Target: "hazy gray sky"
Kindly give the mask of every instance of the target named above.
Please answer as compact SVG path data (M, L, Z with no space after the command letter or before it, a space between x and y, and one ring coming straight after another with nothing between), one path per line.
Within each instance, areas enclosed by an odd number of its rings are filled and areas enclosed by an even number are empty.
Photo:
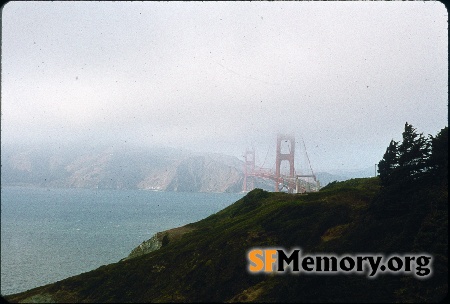
M254 145L260 163L268 153L274 156L276 133L294 133L299 141L304 139L313 168L318 171L336 168L361 168L372 166L380 160L391 139L399 140L406 120L424 134L435 134L447 124L448 12L441 2L143 2L13 2L7 3L2 12L1 139L4 144L16 141L49 142L55 144L72 140L89 139L93 146L98 142L126 142L175 147L198 151L222 152L240 157L245 149Z

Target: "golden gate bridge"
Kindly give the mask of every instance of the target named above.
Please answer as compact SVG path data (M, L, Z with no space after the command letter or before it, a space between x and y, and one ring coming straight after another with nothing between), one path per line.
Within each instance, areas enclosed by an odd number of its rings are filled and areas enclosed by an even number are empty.
M313 171L306 151L306 147L303 141L306 156L311 173L312 174L297 174L294 164L295 158L295 138L293 135L279 134L277 136L276 154L275 165L275 170L267 168L259 167L255 165L255 149L247 149L244 154L244 171L243 192L246 192L255 188L254 183L256 178L262 178L267 180L271 180L275 182L275 192L286 191L289 193L298 193L315 192L320 189L320 184ZM287 161L289 168L289 173L282 172L282 164L285 164Z

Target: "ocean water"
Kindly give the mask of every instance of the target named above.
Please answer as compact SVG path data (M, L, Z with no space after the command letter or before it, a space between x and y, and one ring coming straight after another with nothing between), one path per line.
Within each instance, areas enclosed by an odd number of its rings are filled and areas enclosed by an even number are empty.
M188 193L121 190L59 189L1 186L1 294L5 295L23 291L50 283L97 268L102 265L116 262L128 255L132 249L158 232L197 221L219 211L241 198L244 194L214 193Z

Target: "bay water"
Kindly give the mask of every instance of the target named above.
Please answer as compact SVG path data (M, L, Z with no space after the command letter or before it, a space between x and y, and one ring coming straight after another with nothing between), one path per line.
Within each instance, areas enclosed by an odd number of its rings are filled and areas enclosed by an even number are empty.
M242 197L242 193L205 193L144 191L136 190L63 189L11 186L1 186L1 294L6 295L24 291L98 268L102 265L117 262L128 255L132 249L151 237L157 232L177 227L200 220L230 205Z

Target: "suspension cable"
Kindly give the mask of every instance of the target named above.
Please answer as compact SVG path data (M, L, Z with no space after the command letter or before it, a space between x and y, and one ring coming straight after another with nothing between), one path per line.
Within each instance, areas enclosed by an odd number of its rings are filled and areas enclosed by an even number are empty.
M312 175L315 176L314 172L313 171L309 157L307 152L305 143L303 139L303 138L302 136L302 140L305 151L309 166L311 170Z
M263 163L261 167L262 168L264 168L265 162L266 162L270 147L268 147L266 155Z

